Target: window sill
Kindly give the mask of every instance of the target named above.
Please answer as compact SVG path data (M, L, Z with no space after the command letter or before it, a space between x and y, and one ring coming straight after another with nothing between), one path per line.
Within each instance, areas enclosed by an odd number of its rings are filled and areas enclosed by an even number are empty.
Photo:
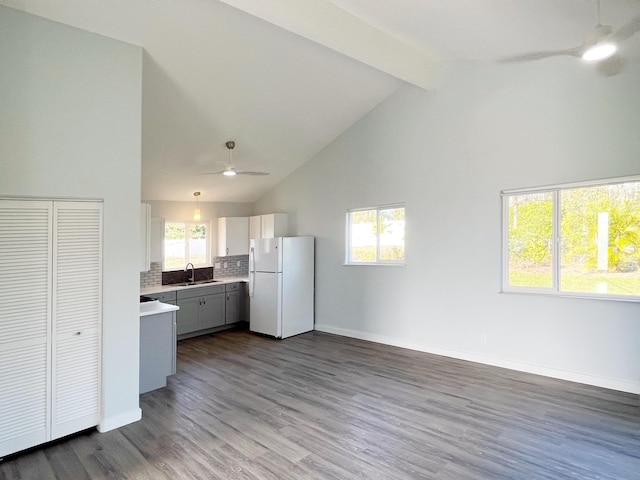
M579 299L612 301L638 303L640 303L640 297L617 295L608 295L586 294L565 292L547 291L517 290L513 288L508 290L502 290L498 293L505 294L537 295L560 298L568 298Z
M382 263L370 262L366 263L362 262L361 263L351 262L346 262L342 264L344 265L342 266L372 266L393 267L403 267L407 265L406 263Z

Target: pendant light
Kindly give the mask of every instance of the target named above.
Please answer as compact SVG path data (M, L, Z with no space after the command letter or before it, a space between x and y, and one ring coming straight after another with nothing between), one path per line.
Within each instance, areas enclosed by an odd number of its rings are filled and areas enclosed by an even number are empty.
M233 141L229 141L225 143L225 145L229 152L229 158L228 165L223 172L223 175L229 177L235 176L237 173L235 169L232 165L232 150L233 150L235 146L235 142Z
M201 192L198 191L193 194L196 200L196 207L194 211L193 220L196 221L200 221L201 219L201 212L199 206L199 202L198 200L201 193Z

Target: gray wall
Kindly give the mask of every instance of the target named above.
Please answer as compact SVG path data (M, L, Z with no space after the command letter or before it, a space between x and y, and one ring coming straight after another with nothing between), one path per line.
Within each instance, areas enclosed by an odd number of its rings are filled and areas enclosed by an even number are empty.
M316 235L316 325L318 329L627 391L640 392L640 304L636 303L500 293L501 245L501 214L500 191L504 189L640 174L640 64L632 61L623 75L602 79L593 68L572 58L555 58L521 65L465 64L450 69L437 90L428 93L406 85L255 204L255 212L288 211L292 235ZM371 206L406 201L406 267L344 266L345 212L350 208Z
M0 172L0 195L51 198L100 199L104 201L103 363L102 374L103 407L101 428L107 430L140 419L138 387L139 319L139 254L138 243L139 228L141 125L141 79L142 57L140 48L0 6Z

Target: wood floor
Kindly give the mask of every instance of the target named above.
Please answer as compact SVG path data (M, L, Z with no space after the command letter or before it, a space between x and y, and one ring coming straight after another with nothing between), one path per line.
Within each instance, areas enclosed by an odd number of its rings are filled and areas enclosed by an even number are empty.
M186 340L179 343L178 373L170 379L169 387L142 395L143 421L103 434L92 432L9 458L0 463L0 479L274 479L435 479L439 480L518 479L600 479L623 480L640 479L640 405L638 396L315 332L277 342L237 330Z

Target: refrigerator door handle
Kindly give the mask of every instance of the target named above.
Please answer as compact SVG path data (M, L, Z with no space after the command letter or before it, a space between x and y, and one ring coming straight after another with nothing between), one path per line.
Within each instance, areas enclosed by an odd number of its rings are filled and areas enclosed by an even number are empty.
M255 260L254 255L255 255L253 246L250 250L249 261L249 297L253 297L254 295L255 272Z

